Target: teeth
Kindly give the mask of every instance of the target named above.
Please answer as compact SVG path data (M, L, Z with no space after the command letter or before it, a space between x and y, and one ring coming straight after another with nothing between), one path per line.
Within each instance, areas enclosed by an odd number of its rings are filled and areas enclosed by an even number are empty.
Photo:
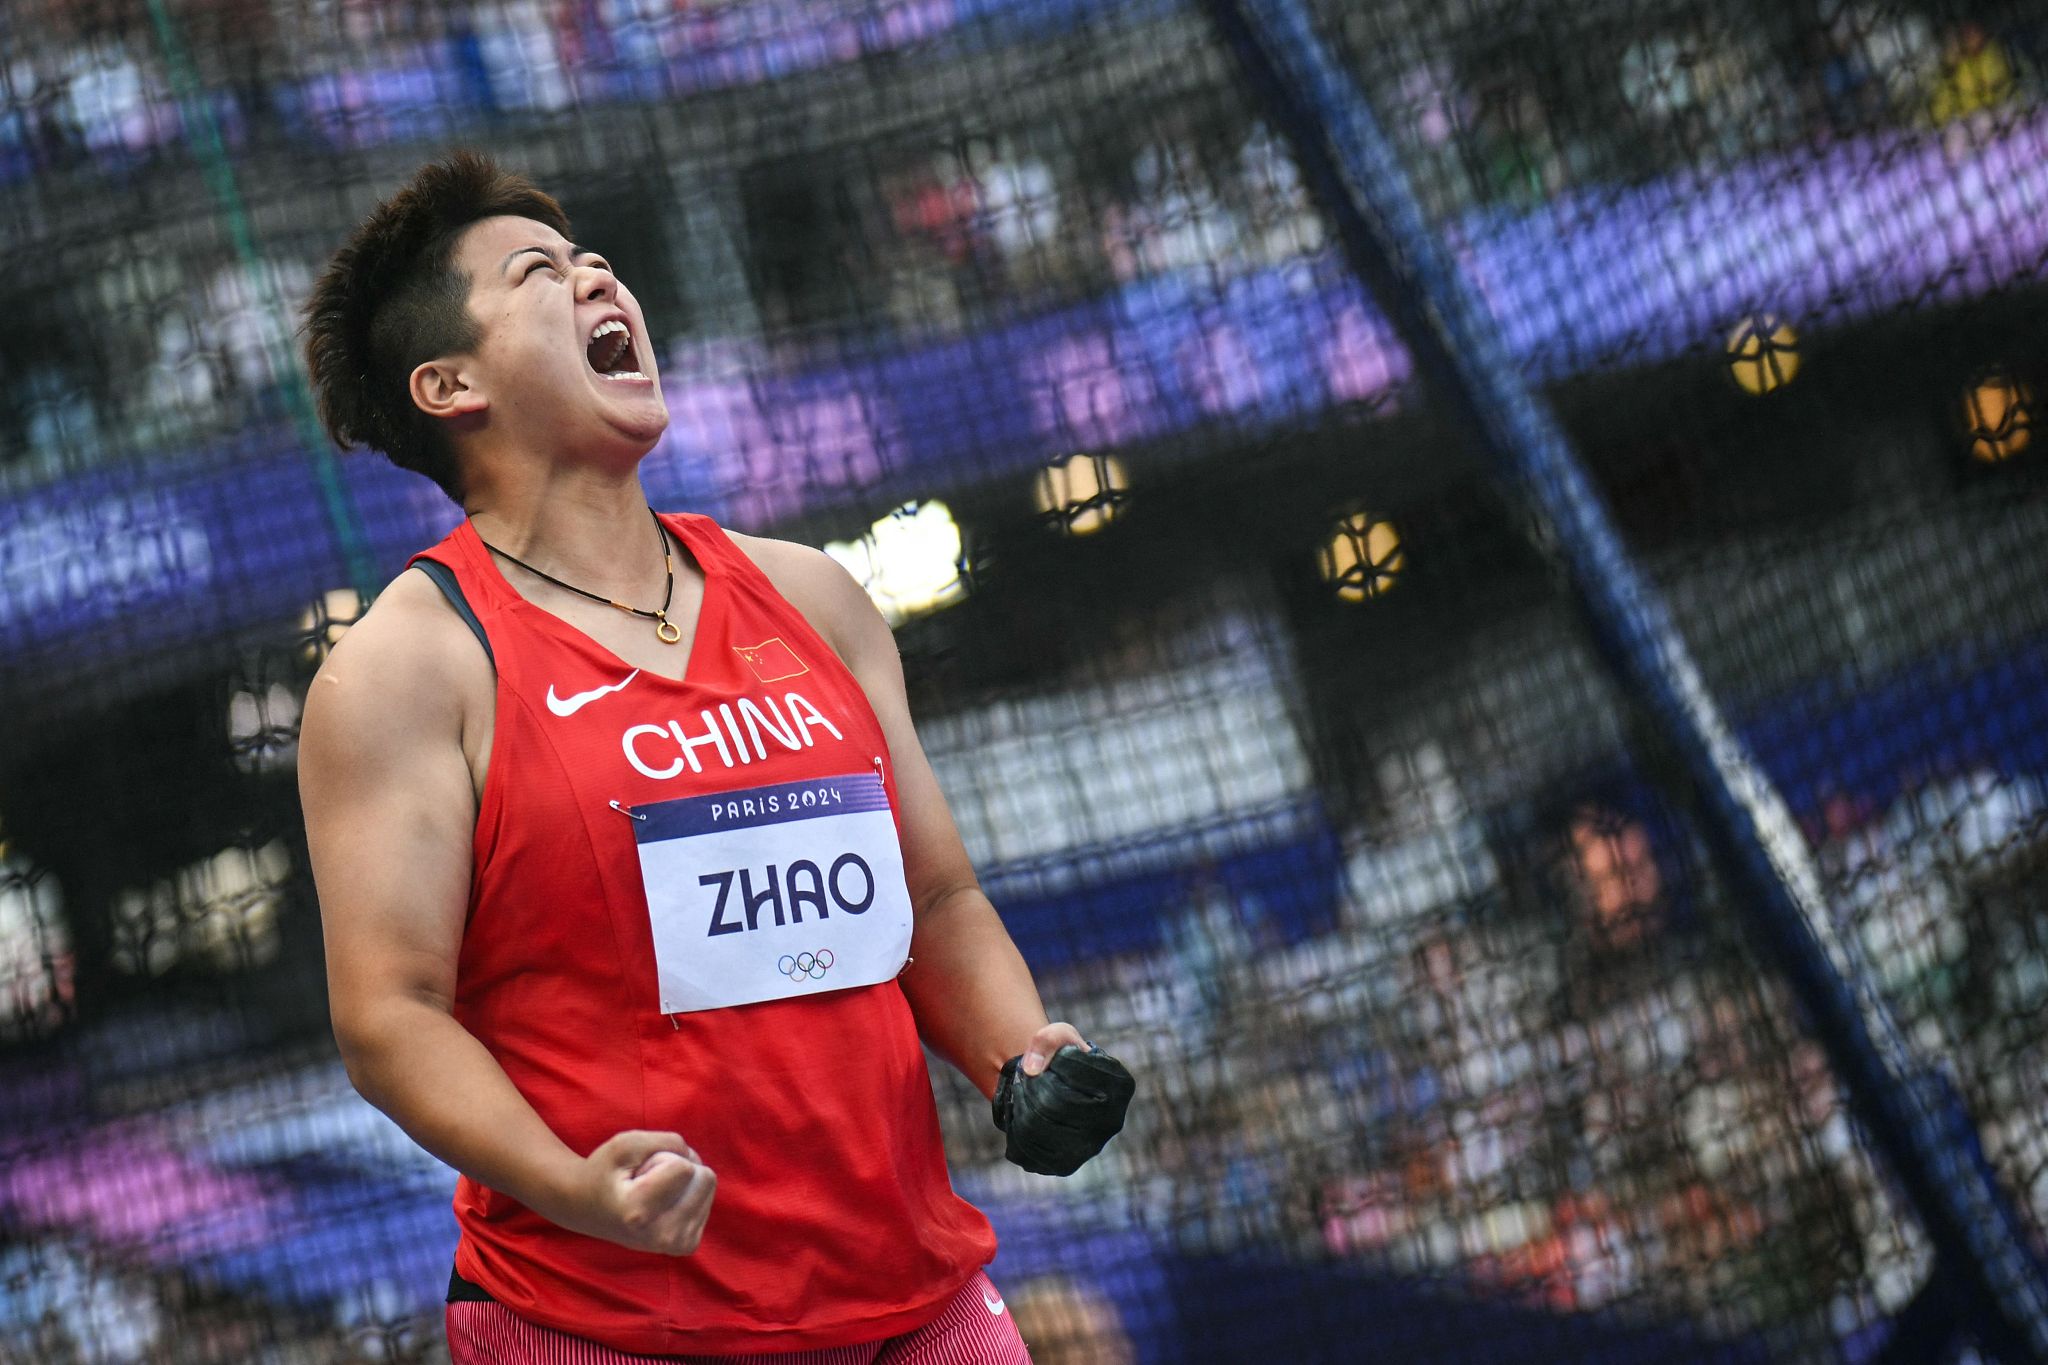
M629 331L623 322L616 319L605 322L597 327L591 334L589 340L594 342L603 337L616 333L625 333Z
M648 377L643 373L636 371L621 371L601 374L602 378L614 380L638 380L645 381Z

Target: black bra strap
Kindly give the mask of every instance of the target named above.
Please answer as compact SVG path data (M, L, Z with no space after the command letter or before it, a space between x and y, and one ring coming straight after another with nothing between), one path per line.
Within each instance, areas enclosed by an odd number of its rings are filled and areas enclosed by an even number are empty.
M447 566L433 559L421 558L412 566L421 570L436 584L462 619L476 636L495 670L495 656L483 625L469 604L453 571Z

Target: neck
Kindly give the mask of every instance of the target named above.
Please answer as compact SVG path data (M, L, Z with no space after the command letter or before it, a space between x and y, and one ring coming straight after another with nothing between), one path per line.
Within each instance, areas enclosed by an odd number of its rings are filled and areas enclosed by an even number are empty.
M629 600L646 596L651 584L657 591L665 579L661 542L651 521L648 500L635 470L620 476L590 469L553 469L533 478L472 486L464 506L484 542L586 590Z

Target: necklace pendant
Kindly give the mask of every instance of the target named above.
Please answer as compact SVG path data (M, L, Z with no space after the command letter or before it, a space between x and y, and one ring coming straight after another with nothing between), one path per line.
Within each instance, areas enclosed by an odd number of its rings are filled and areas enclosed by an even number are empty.
M679 628L667 620L665 616L660 616L656 630L657 638L665 644L672 645L681 642L681 632Z

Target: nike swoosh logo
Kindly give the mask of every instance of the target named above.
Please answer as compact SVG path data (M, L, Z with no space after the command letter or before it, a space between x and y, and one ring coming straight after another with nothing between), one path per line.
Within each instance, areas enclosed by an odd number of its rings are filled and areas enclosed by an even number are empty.
M991 1298L988 1290L982 1290L982 1300L985 1307L992 1316L1003 1314L1005 1306L1004 1300L998 1294Z
M574 694L565 699L557 696L551 682L546 697L546 705L555 716L567 718L586 705L604 696L621 690L637 677L640 670L636 669L619 683Z

